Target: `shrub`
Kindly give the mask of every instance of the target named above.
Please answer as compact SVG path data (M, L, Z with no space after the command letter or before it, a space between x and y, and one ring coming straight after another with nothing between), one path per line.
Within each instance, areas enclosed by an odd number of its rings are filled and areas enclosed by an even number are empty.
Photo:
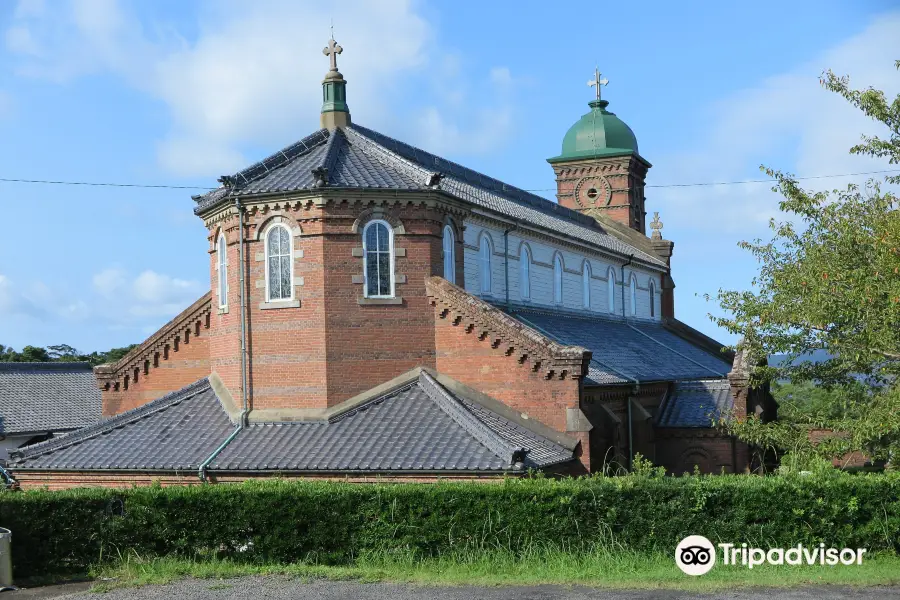
M0 494L0 525L13 530L13 558L16 577L84 572L90 566L134 551L142 556L227 556L240 561L289 563L302 560L328 564L348 564L363 552L383 552L428 557L459 551L501 549L515 553L539 546L577 552L600 548L669 553L686 534L701 534L716 542L747 542L760 547L818 543L896 552L900 533L900 474L855 475L835 473L826 475L765 477L721 476L656 477L652 474L610 478L506 480L498 483L366 484L314 481L255 481L239 484L136 488L128 490L86 489L53 492L33 491Z

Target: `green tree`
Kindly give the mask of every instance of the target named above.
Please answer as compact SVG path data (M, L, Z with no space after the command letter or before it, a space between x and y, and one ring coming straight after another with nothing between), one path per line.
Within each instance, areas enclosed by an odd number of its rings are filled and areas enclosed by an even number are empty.
M784 354L788 358L777 366L759 366L752 375L755 382L784 380L794 385L821 385L826 392L815 399L815 410L787 410L778 424L764 425L753 417L722 423L735 435L748 442L801 456L831 458L852 450L863 450L876 459L900 455L900 351L900 213L897 198L880 182L872 179L863 187L852 185L828 193L803 190L796 179L782 172L762 167L776 182L774 189L784 196L779 205L787 219L771 222L772 240L740 243L757 258L760 266L750 291L719 291L718 301L728 316L712 320L742 338L742 347L754 357ZM849 152L887 160L888 165L900 165L900 96L889 102L881 90L853 90L848 79L827 70L820 81L826 89L839 94L865 114L888 128L886 137L864 137ZM811 444L805 431L812 427L840 431L825 443ZM824 349L830 358L819 362L802 359ZM900 176L887 176L886 184L900 184Z

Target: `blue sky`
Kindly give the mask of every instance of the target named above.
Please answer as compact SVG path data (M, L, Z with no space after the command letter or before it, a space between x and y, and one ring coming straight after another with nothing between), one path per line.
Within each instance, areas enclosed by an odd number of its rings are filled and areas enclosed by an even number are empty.
M897 94L900 81L892 62L900 56L900 9L889 1L712 3L708 2L351 2L235 1L7 0L0 7L0 178L120 182L214 187L216 176L236 170L317 129L321 79L328 61L321 53L333 18L353 120L551 198L554 174L545 159L558 153L563 133L585 112L592 93L585 84L597 64L611 83L603 92L613 110L636 131L642 155L653 164L647 185L758 179L760 163L806 176L885 169L886 164L846 155L861 132L878 133L879 129L817 84L825 67L851 75L854 86L872 85ZM87 352L139 342L209 288L206 231L192 212L191 191L0 183L0 344L16 346L67 343ZM723 288L746 288L755 271L752 260L735 246L738 241L767 235L766 221L777 214L777 198L765 183L746 185L647 189L648 211L659 211L666 237L674 241L677 317L726 343L733 341L706 318L716 308L699 296ZM809 187L838 187L865 177L812 180Z

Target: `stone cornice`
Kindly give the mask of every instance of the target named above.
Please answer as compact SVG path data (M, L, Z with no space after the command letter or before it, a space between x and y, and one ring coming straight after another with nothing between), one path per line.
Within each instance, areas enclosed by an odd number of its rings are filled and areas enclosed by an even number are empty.
M211 291L206 293L185 310L171 320L145 341L115 363L98 365L93 369L100 389L118 388L120 384L129 379L133 380L136 371L142 376L146 375L149 368L158 366L161 354L163 360L167 359L170 348L177 350L180 343L189 341L190 336L200 336L200 330L209 328L212 309Z
M565 378L580 379L586 374L592 353L583 347L562 345L527 326L486 302L472 295L441 277L432 276L425 279L426 291L431 303L443 318L451 318L455 324L465 325L466 332L477 334L480 339L489 339L493 348L503 348L507 356L515 356L520 365L529 359L535 372L541 371L546 378Z

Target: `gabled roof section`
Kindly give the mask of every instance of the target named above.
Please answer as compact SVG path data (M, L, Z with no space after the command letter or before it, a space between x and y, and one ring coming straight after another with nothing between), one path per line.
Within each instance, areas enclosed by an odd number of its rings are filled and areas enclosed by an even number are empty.
M96 423L101 418L101 395L90 364L85 362L62 362L6 363L0 362L0 435L67 431Z
M623 256L633 255L640 262L662 268L666 265L653 253L609 233L593 218L521 189L507 184L359 125L351 125L345 128L321 130L238 173L222 178L224 186L194 198L197 202L195 213L200 214L231 198L259 194L296 192L324 187L338 188L412 190L437 190L507 218L577 240Z
M728 379L713 379L711 380L685 381L676 383L673 389L664 402L658 413L656 425L660 427L681 428L713 427L717 419L728 415L734 409L734 402Z
M591 351L592 355L585 381L585 385L611 385L725 377L731 369L731 364L690 341L675 334L659 322L618 318L515 307L510 312L511 316L563 344L581 346Z
M573 460L573 451L495 412L471 398L461 399L422 368L410 372L409 379L362 403L352 403L323 420L251 423L241 429L209 465L208 472L365 472L380 473L429 472L505 473L544 467ZM147 471L194 471L236 430L207 378L181 390L100 423L58 438L14 452L10 469L15 470Z
M225 438L234 428L209 384L205 378L178 391L96 424L48 441L23 448L11 454L10 469L63 470L122 470L177 471L197 469L201 463Z

